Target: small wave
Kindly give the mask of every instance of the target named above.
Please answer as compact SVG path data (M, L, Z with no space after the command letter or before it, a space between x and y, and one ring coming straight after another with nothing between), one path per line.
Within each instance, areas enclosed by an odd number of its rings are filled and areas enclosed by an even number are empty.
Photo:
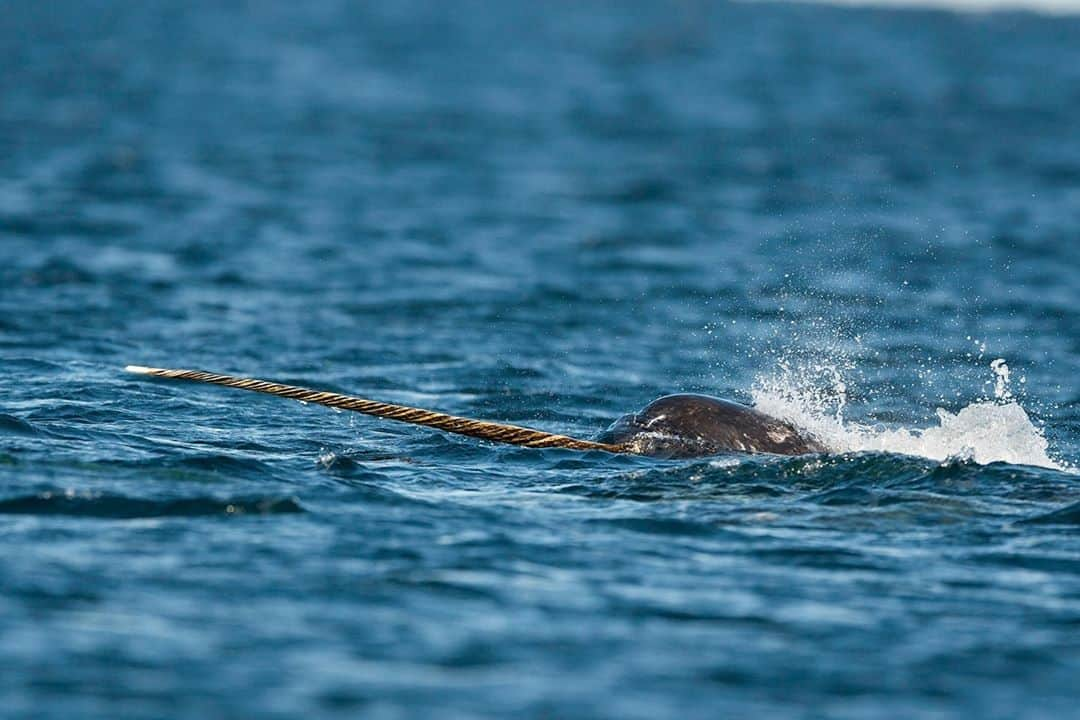
M846 387L837 369L831 370L832 381L826 386L806 382L806 375L797 368L782 365L779 375L759 380L753 392L755 406L766 413L786 419L809 431L835 452L889 452L923 457L938 461L957 459L983 464L999 462L1068 471L1072 468L1049 457L1049 444L1040 429L1035 426L1025 410L1008 390L1009 370L1004 360L995 360L991 365L995 378L995 399L971 403L954 414L942 408L936 410L938 425L925 428L887 428L882 425L871 426L845 420Z
M40 287L55 287L69 285L84 285L92 283L97 279L95 275L80 265L63 258L51 258L43 263L24 271L20 278L22 283L26 285ZM29 229L22 227L24 232Z
M709 536L718 533L717 527L701 522L697 522L674 518L648 517L618 517L592 520L593 523L608 525L641 533L680 536Z
M788 545L781 547L767 547L754 550L753 554L760 559L771 563L832 570L864 570L879 571L892 569L892 564L886 558L877 558L857 550L826 546L820 547L800 545Z
M170 458L164 461L165 465L173 468L236 475L242 475L251 473L273 475L273 471L269 465L256 459L247 457L238 457L222 453L202 453L178 458Z
M225 515L303 513L304 509L295 499L286 497L226 499L199 497L168 500L152 500L105 494L82 494L71 492L46 492L35 495L10 498L0 501L0 515L55 515L118 519Z
M32 424L18 417L8 414L0 413L0 434L27 435L36 435L40 434L40 430Z
M346 476L367 470L367 466L373 464L417 464L414 458L385 451L363 450L337 451L324 448L317 458L317 465L322 469L335 474Z
M1080 502L1076 502L1063 508L1020 521L1022 524L1047 524L1080 526Z

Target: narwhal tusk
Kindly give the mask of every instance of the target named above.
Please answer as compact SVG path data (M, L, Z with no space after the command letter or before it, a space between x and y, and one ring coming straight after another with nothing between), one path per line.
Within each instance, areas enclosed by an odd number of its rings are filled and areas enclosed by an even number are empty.
M519 446L535 448L563 448L577 450L600 450L615 453L633 452L628 447L584 440L513 425L470 419L418 408L376 401L337 393L320 391L272 382L194 370L156 368L129 364L124 370L132 373L156 377L214 384L268 394L433 428L460 435Z

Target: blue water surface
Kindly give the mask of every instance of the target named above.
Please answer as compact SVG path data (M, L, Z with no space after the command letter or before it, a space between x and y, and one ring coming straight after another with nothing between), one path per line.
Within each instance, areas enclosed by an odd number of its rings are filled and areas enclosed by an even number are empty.
M1080 704L1080 482L1072 470L1080 450L1080 18L715 3L320 2L25 2L4 4L0 46L0 716L14 718L1068 718ZM235 390L143 379L122 372L127 363L233 372L586 437L668 391L699 391L747 401L769 377L843 378L846 422L911 432L995 395L989 363L1001 357L1011 369L1010 390L1045 439L1056 468L976 460L961 446L947 458L848 449L813 458L735 457L680 461L508 447ZM989 427L979 446L992 451L1008 434Z

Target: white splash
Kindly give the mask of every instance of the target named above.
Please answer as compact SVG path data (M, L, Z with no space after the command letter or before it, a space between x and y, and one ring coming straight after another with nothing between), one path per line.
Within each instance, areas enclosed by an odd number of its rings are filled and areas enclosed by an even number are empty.
M995 399L1006 402L1012 400L1012 395L1009 388L1010 376L1010 370L1004 359L999 358L991 362L990 366L995 375Z
M1009 390L1010 370L1002 358L990 363L995 376L994 399L970 404L954 414L943 409L936 409L939 425L925 428L888 428L880 424L874 426L845 421L843 412L847 404L847 388L838 371L824 367L796 368L780 362L778 374L758 380L753 390L754 405L764 412L785 419L804 428L836 452L883 451L924 457L939 461L958 459L984 464L1002 462L1064 470L1070 469L1049 456L1047 440Z

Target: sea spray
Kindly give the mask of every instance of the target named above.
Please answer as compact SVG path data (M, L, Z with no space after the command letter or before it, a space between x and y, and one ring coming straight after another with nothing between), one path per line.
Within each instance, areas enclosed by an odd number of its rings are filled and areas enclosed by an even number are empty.
M1048 455L1048 442L1009 389L1010 371L1004 359L996 359L990 364L994 375L994 399L973 402L954 414L940 407L936 411L938 425L924 428L888 427L882 424L871 425L845 420L843 413L848 401L847 386L838 367L823 363L803 364L780 360L773 375L760 377L751 390L755 406L762 411L788 420L808 430L836 452L880 451L920 456L940 461L959 459L983 464L1003 462L1063 470L1068 469Z

